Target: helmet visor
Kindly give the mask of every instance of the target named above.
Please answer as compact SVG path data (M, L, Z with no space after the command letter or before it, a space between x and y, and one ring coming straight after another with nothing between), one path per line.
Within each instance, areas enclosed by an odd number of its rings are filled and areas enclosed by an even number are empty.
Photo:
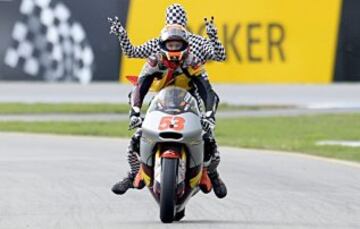
M169 41L165 42L165 46L168 51L180 51L184 49L184 43L183 41L173 40L171 41Z

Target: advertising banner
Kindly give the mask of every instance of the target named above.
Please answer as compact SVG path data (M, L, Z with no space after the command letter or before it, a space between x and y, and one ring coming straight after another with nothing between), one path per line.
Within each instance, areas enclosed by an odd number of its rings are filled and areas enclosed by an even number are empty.
M341 0L293 0L289 1L279 0L199 0L195 1L179 0L174 1L164 0L156 1L155 5L153 1L132 0L130 6L128 14L127 29L132 43L139 45L154 37L158 37L161 30L165 23L165 10L171 3L180 3L185 7L188 17L188 29L197 34L206 36L204 18L214 16L220 39L226 48L227 60L223 63L207 62L206 66L211 80L218 83L327 83L332 82L341 4ZM122 58L120 76L123 82L126 75L133 75L139 72L144 61Z

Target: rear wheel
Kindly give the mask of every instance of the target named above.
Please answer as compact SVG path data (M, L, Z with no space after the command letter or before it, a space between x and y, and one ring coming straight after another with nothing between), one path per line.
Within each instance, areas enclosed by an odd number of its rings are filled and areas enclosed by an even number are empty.
M173 159L163 158L162 161L161 183L160 200L160 218L163 223L172 223L174 219L176 203L176 190L177 184L176 180L177 174L177 159Z

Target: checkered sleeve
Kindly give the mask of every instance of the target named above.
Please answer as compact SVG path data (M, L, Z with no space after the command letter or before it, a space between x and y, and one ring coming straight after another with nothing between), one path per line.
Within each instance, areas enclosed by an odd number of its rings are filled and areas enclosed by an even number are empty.
M221 42L217 39L207 39L198 35L192 34L190 37L190 47L191 51L201 62L205 62L209 60L220 61L225 61L226 57L226 54L225 49Z
M148 41L141 45L137 46L133 46L126 32L118 38L122 50L124 54L130 58L147 58L155 54L159 51L160 51L159 44L158 45L159 42L157 38L154 38Z
M218 39L214 38L216 39L210 38L212 39L205 39L205 40L203 44L203 49L204 53L203 54L207 60L221 61L225 61L226 59L226 54L225 49L221 42Z

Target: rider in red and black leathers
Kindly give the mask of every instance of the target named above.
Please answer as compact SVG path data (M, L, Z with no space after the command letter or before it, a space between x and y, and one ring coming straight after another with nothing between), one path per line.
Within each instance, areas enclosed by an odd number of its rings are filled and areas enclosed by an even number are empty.
M186 72L187 67L195 67L203 64L208 60L212 60L221 61L225 59L225 51L218 39L216 31L211 19L211 23L206 23L209 39L189 33L187 38L190 54L182 64L178 70L182 71L191 78L190 87L190 91L197 99L199 103L201 99L205 106L206 115L202 122L205 130L211 133L209 130L215 126L215 115L219 99L209 83L207 75L204 69L199 76L195 77ZM111 20L112 24L111 32L117 35L124 53L130 57L149 58L143 69L136 86L133 91L131 98L130 127L135 127L141 123L140 114L140 110L144 98L151 86L155 78L160 76L164 70L169 69L170 66L165 63L159 54L161 50L160 43L160 39L153 39L138 47L132 46L125 31L117 19ZM220 178L217 169L220 159L215 140L212 134L207 134L204 136L205 144L205 158L211 161L208 171L213 185L215 194L220 198L226 197L226 187ZM122 181L114 185L113 190L116 194L124 194L128 188L133 188L133 181L135 176L139 170L140 164L138 158L141 129L139 129L132 138L128 150L128 159L130 164L131 170L128 176ZM180 5L174 4L167 8L167 23L170 24L186 25L186 13Z

